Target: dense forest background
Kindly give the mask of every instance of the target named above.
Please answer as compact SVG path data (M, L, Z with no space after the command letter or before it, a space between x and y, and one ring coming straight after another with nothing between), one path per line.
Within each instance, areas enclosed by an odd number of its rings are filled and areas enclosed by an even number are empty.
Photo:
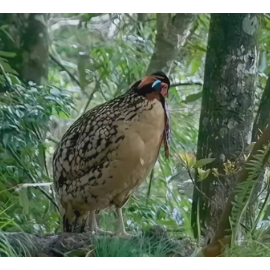
M58 256L189 256L217 256L270 256L269 232L270 228L270 193L268 165L270 130L270 82L268 78L270 70L270 14L148 14L144 13L118 14L85 13L81 14L26 14L0 14L0 256L27 256L42 255L38 245L46 242L48 254ZM91 239L79 238L83 245L64 247L51 247L54 237L61 234L60 218L52 182L52 156L58 141L71 124L86 111L125 92L134 81L157 70L163 70L172 81L168 99L172 132L170 160L166 159L162 148L158 161L150 175L124 208L127 230L135 236L131 239L99 238ZM114 211L108 210L99 212L98 220L102 228L113 229Z

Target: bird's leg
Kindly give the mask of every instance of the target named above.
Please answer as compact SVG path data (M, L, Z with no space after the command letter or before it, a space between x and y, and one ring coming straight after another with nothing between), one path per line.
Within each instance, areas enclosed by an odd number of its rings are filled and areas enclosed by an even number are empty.
M98 233L102 234L113 235L113 233L109 231L105 231L99 228L98 228L96 220L96 216L95 211L90 211L89 220L89 224L88 222L89 229L91 233Z
M92 233L96 233L98 230L96 219L95 215L95 211L90 211L89 220L88 224L90 232Z
M124 223L122 213L122 208L120 208L116 207L117 215L117 224L116 235L125 236L131 236L126 232Z

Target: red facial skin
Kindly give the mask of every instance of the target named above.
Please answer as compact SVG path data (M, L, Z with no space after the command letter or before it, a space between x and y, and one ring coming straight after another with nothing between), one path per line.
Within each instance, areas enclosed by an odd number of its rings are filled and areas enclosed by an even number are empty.
M162 88L160 93L164 96L167 97L168 93L168 85L166 83L162 82L161 84Z

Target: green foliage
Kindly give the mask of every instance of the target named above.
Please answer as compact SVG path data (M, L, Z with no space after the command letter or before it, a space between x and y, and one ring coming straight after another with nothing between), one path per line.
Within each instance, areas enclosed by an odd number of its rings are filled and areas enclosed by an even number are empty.
M8 84L8 90L4 91L0 93L0 157L1 161L0 166L0 208L5 207L7 205L13 205L7 212L15 218L16 222L29 229L28 222L38 225L35 230L40 232L45 229L46 224L43 219L46 215L49 221L52 217L56 223L55 214L48 212L54 199L50 188L37 186L29 189L17 189L21 183L39 183L51 181L51 179L46 164L46 149L48 145L46 139L49 129L49 124L52 116L56 117L62 114L68 115L71 109L71 99L68 91L61 91L54 87L50 86L38 86L32 83L27 86L21 84L13 84L9 74L4 75L9 79ZM40 199L41 193L46 196ZM50 198L51 202L47 199Z
M17 242L21 247L20 251L14 250L5 236L4 231L22 230L32 233L43 234L54 233L59 230L59 215L54 205L55 201L51 181L51 158L57 142L73 121L86 111L125 92L131 83L144 75L155 48L156 28L156 14L147 14L145 21L139 22L135 14L67 13L63 14L52 14L48 26L51 40L48 85L23 84L11 63L17 56L15 52L0 50L0 242L0 256L17 256L28 253L24 243ZM110 238L97 239L95 243L97 247L94 252L94 256L166 256L175 251L168 238L153 242L153 237L143 233L157 224L167 229L170 237L177 238L193 239L190 217L192 199L194 169L198 169L201 182L213 171L204 168L215 159L209 158L196 160L195 156L202 91L202 86L191 83L203 79L210 14L199 14L190 31L190 36L185 44L181 44L179 52L168 73L173 84L188 80L190 84L170 88L168 101L172 127L171 155L169 160L165 159L162 147L160 157L152 174L134 195L123 209L127 230L132 233L142 234L136 241ZM256 225L267 219L269 199L268 193L250 232L242 235L244 240L226 251L225 256L254 256L269 256L269 245L260 237ZM256 161L248 166L250 177L247 182L237 187L237 200L234 207L232 219L235 230L234 235L239 235L242 218L246 208L250 201L250 193L258 176L264 153L258 155ZM260 39L262 53L260 57L258 88L255 101L259 102L261 92L266 82L269 71L269 57L270 19L266 14L262 19L262 29ZM116 218L113 210L100 211L100 226L105 229L114 230L112 221ZM11 43L16 41L8 24L0 25L0 30Z
M128 239L116 238L96 238L93 242L94 249L93 256L98 257L159 257L172 256L177 253L176 246L173 241L167 238L149 236L144 233L143 235Z
M236 240L239 235L240 231L240 224L243 220L243 216L251 200L253 193L254 195L253 191L262 172L264 167L265 160L269 155L270 148L270 144L265 146L263 150L258 150L256 154L254 155L252 160L248 161L245 167L248 173L248 178L244 181L238 184L235 189L235 200L233 203L233 208L231 218L231 222L233 230L233 240Z
M258 227L256 228L255 232L251 233L247 233L242 239L234 243L230 248L226 248L224 253L223 256L230 257L270 257L270 249L269 228L269 223L268 226Z
M19 239L13 239L13 243L10 242L10 239L7 238L4 231L8 230L11 231L21 231L21 229L15 222L13 218L11 218L9 214L7 214L9 209L8 208L4 209L0 206L0 257L17 257L23 255L29 256L29 252L28 247L32 245L30 239L26 239L24 242ZM12 206L8 207L11 208ZM16 243L16 245L13 244Z

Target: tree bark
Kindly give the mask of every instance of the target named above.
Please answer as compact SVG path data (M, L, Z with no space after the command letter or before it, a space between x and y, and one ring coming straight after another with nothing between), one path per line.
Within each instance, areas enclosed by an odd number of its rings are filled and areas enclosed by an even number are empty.
M206 169L217 168L219 175L219 180L211 172L206 179L201 182L198 181L198 175L196 175L195 181L196 187L193 194L192 217L192 225L195 237L199 236L199 228L201 228L206 241L212 238L219 222L225 203L235 184L235 175L226 175L223 164L228 161L235 162L236 168L241 168L244 160L244 150L251 140L251 131L253 116L255 86L258 56L258 38L257 38L259 22L257 14L212 14L211 17L207 52L199 129L197 152L197 160L210 157L215 158L213 162L206 166Z
M155 47L155 51L151 58L150 62L148 66L146 74L151 74L151 73L159 70L167 73L170 68L172 62L176 57L182 42L185 40L185 35L188 31L191 24L194 20L196 16L195 14L185 13L178 14L172 18L170 13L157 13L157 31Z
M48 72L48 51L49 41L47 27L47 14L23 13L21 14L0 14L0 25L8 25L8 32L12 39L3 32L0 33L0 39L2 39L1 50L16 53L16 57L8 59L12 68L16 70L21 80L25 82L32 81L39 84L47 80Z

